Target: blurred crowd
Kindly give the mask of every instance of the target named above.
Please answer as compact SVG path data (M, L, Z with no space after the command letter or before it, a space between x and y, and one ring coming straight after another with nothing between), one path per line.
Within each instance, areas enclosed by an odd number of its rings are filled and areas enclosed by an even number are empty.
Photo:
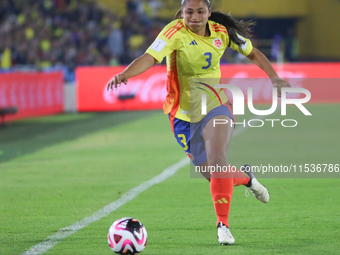
M127 15L120 19L115 13L104 8L94 1L78 0L0 0L0 68L3 72L17 70L41 70L45 71L56 70L63 70L66 80L74 80L74 71L77 66L95 66L127 64L133 59L141 55L152 42L165 23L156 20L151 22L162 3L156 0L140 1L127 1Z
M170 21L159 18L158 12L162 7L166 9L165 2L158 0L127 0L126 5L126 14L122 17L102 6L94 0L0 0L0 72L41 70L46 71L62 70L66 81L74 81L75 67L80 66L105 66L127 65L134 59L142 55L163 28ZM248 61L245 57L229 49L221 61L223 63ZM282 39L274 40L271 46L271 55L274 60L283 40ZM256 33L253 41L256 47Z

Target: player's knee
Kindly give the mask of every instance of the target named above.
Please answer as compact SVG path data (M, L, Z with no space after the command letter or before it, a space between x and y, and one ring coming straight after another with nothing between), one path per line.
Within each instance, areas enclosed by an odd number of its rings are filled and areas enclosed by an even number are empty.
M211 165L222 165L226 164L227 160L227 152L223 150L215 150L213 149L208 152L207 150L207 154L208 164Z

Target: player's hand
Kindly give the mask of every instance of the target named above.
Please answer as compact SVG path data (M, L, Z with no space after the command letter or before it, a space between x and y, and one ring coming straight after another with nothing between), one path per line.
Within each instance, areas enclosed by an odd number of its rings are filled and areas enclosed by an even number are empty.
M121 83L127 84L128 79L126 75L127 74L122 73L115 75L113 79L108 83L107 87L107 91L111 90L112 92L113 88L114 87L116 91L118 86L119 88L121 85Z
M289 87L290 89L291 85L288 82L279 78L275 78L271 79L272 82L274 87L278 89L278 97L281 97L281 88Z

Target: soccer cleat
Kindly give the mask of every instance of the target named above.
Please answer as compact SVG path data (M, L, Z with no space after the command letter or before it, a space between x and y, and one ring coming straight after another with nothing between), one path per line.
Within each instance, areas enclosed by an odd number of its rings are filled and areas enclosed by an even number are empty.
M247 174L250 179L249 183L248 183L247 187L257 199L264 203L266 203L268 202L270 197L269 194L269 193L266 187L260 183L258 181L255 177L254 173L251 167L252 166L247 165L243 165L240 170L246 174Z
M235 240L230 231L228 227L223 224L222 221L218 224L217 229L217 234L218 240L221 246L222 245L230 245L234 243L235 241Z

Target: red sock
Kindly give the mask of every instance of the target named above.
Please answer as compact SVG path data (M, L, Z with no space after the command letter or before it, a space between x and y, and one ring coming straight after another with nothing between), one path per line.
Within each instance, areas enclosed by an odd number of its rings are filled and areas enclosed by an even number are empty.
M210 187L212 198L214 203L215 211L217 218L217 224L222 221L225 226L229 227L228 217L230 209L230 205L233 192L233 186L247 185L251 179L241 171L237 169L235 173L224 175L224 177L216 173L211 175L210 183Z
M249 183L250 179L247 175L238 169L237 170L236 168L237 172L233 173L233 178L234 184L232 185L236 186L245 185L245 186ZM230 168L232 167L229 164Z
M213 174L210 183L210 188L213 201L214 202L215 212L217 216L217 224L222 221L225 226L229 227L229 225L228 219L229 213L231 200L233 191L234 181L232 178L213 178Z

